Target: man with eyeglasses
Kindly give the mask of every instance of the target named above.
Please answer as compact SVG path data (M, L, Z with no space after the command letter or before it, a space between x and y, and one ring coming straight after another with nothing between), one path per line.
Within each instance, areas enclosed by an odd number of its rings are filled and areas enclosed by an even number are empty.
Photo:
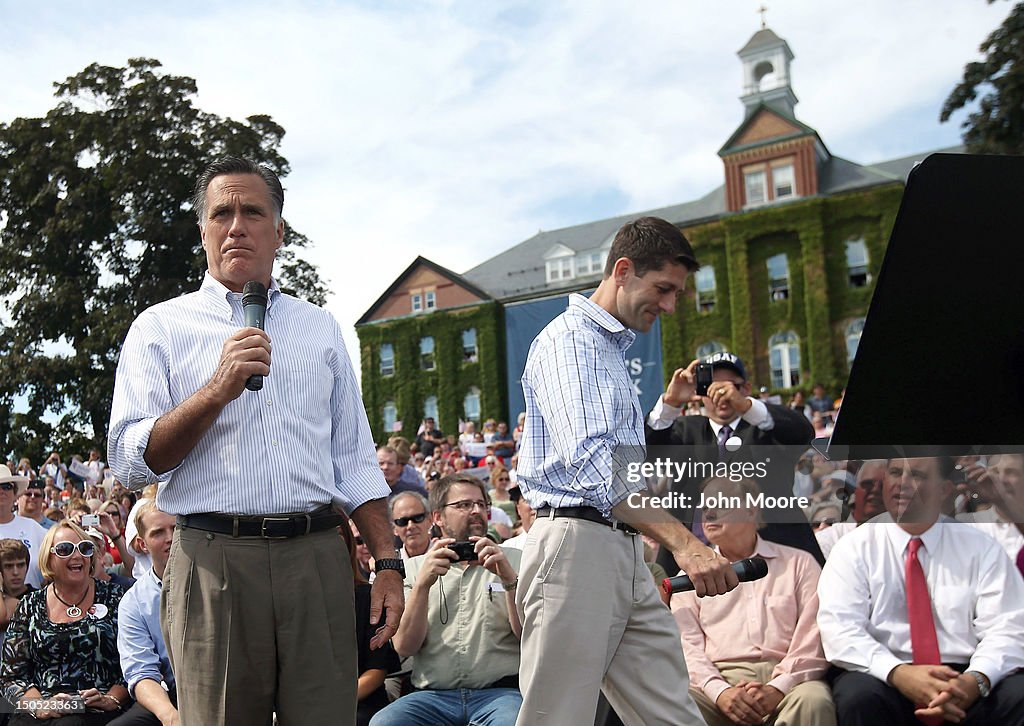
M29 550L30 556L29 568L25 581L36 588L42 587L42 576L38 565L40 548L46 532L41 525L32 519L14 514L15 500L21 496L28 487L29 479L24 476L13 475L7 466L0 464L0 539L13 539L23 542Z
M520 551L501 547L486 537L489 502L483 482L471 476L456 474L441 479L430 492L431 520L443 533L427 553L408 560L406 581L407 606L393 645L402 659L413 655L411 681L416 691L400 698L372 718L371 726L421 726L482 724L509 726L515 722L522 700L518 687L520 621L514 604ZM459 561L453 544L468 541L472 550L471 561Z
M395 535L401 540L402 544L400 551L402 558L407 561L411 558L425 554L430 546L432 521L428 517L428 501L417 492L400 492L389 501L390 517L393 523Z
M29 481L27 487L18 499L18 515L30 519L36 522L46 531L56 523L44 515L45 497L45 488L43 480L37 478Z

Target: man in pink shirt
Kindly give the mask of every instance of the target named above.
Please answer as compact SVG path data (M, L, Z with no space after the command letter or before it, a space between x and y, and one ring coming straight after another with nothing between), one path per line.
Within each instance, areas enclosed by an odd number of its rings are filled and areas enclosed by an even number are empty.
M807 551L762 540L758 535L761 514L754 501L759 491L752 479L733 482L723 478L710 478L702 488L704 533L723 556L732 562L756 556L768 561L768 576L757 581L742 583L734 590L714 598L697 599L692 591L673 595L670 605L679 627L693 696L709 726L774 724L778 726L836 726L836 715L829 688L823 680L827 668L816 622L818 605L817 586L821 568Z

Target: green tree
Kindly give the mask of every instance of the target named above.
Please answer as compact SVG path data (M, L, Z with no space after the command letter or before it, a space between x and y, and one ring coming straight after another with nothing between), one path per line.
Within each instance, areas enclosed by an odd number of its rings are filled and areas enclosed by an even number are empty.
M983 61L969 63L965 66L963 78L946 99L939 120L945 123L953 113L980 98L976 109L970 113L962 125L964 142L970 151L977 153L1024 154L1024 2L1014 6L1005 20L979 47L985 57Z
M123 69L94 64L56 86L57 105L42 118L18 118L0 126L0 292L0 440L6 440L5 452L13 450L39 458L44 449L79 445L86 437L104 445L119 350L130 323L144 308L198 287L206 266L190 198L196 175L214 158L226 154L251 157L286 176L289 163L278 151L285 130L266 115L251 116L242 122L204 112L195 107L196 81L164 73L155 59L131 59ZM295 254L310 241L289 227L279 258L281 288L317 304L324 304L327 291L315 268ZM18 396L28 400L27 414L12 413ZM45 412L63 416L55 427L40 421Z

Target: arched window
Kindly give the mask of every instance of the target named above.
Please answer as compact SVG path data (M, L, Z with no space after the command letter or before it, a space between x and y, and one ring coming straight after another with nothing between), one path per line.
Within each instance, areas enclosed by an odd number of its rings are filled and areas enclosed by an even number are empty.
M380 376L390 376L394 374L395 370L394 352L393 345L389 343L385 343L381 345L380 354Z
M420 349L421 369L427 371L435 370L436 365L434 351L434 340L432 336L427 336L420 339Z
M798 385L800 381L800 355L798 335L791 331L787 331L772 336L769 340L769 352L772 386L774 388L787 388Z
M848 360L848 364L852 365L861 337L864 326L865 318L858 318L850 323L847 327L845 337Z
M710 341L698 347L696 353L696 357L699 359L703 359L716 353L725 352L726 348L724 345L717 341Z
M470 420L479 423L481 414L480 399L480 389L474 386L469 389L464 399L464 416L466 420Z
M432 395L425 399L423 408L424 418L433 418L440 427L438 412L438 401L436 396Z
M397 408L394 401L389 400L384 404L382 414L383 428L386 433L394 432L397 419Z

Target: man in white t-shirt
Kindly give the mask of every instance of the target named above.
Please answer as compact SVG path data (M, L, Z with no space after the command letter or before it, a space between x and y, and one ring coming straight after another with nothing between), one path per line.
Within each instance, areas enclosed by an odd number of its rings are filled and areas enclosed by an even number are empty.
M42 587L42 578L38 563L40 550L45 531L43 527L33 520L14 514L15 501L26 489L29 481L27 477L13 475L7 466L0 464L0 539L13 539L23 542L29 550L30 560L25 582L37 588Z

